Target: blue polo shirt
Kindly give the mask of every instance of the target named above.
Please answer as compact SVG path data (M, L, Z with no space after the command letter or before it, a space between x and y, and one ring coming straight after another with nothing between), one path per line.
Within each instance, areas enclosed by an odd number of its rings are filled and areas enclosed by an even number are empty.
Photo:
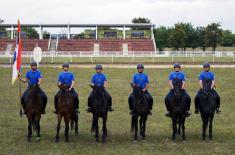
M132 82L133 84L138 85L142 88L140 89L144 89L145 88L148 83L149 85L149 80L148 76L144 73L138 73L134 74Z
M186 81L186 76L184 72L178 71L180 72L172 72L169 76L169 81L175 82L174 81L176 80L174 79L179 79L181 82Z
M95 84L93 85L103 86L105 81L107 81L107 78L105 74L101 73L97 73L93 75L91 79L91 83Z
M58 79L58 83L65 84L69 86L73 83L71 82L75 80L74 75L72 72L61 72L59 75Z
M207 80L205 79L211 80L215 80L215 76L213 72L207 71L209 72L204 71L202 72L201 72L199 76L199 80Z
M42 73L38 70L35 71L31 70L26 73L26 77L28 80L28 84L29 86L33 85L38 84L39 79L42 78Z

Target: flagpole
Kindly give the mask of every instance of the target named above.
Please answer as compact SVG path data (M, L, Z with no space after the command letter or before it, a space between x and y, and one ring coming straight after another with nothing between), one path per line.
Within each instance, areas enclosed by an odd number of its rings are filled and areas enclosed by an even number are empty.
M20 109L20 114L19 112L20 116L21 118L23 114L22 109L21 99L22 95L21 90L21 81L19 80L18 79L19 83L19 99Z

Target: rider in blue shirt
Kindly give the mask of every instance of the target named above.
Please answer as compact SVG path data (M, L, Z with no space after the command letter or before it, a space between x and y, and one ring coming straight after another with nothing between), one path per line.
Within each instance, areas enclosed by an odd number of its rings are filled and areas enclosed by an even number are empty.
M62 66L63 70L64 71L59 74L57 84L60 85L64 85L64 84L69 87L69 90L74 97L74 108L75 114L78 114L79 104L78 94L77 93L74 89L75 80L74 75L72 72L69 72L69 65L68 63L64 63ZM61 92L60 89L55 96L54 99L55 109L55 113L57 113L58 96Z
M203 63L203 70L205 70L201 72L199 76L199 81L200 89L197 94L195 98L195 113L198 114L199 112L198 107L198 103L200 99L200 97L202 94L203 84L203 80L210 80L212 81L211 88L212 92L216 97L216 112L219 113L221 112L220 107L220 97L216 91L215 88L215 77L214 73L210 71L210 65L209 63L205 63L204 65Z
M177 79L181 81L182 82L182 86L183 94L185 98L187 106L186 117L189 117L190 115L190 111L189 113L191 103L191 99L187 92L186 93L185 87L186 77L185 73L181 71L181 65L177 63L173 65L174 69L174 73L173 71L169 76L168 81L169 79L170 91L165 98L165 104L167 109L166 116L169 117L171 116L169 108L170 100L173 97L174 93L173 91L174 87L174 83Z
M20 72L18 76L18 77L22 82L27 83L28 83L28 87L24 93L21 99L21 103L23 107L24 111L24 114L26 114L26 102L25 104L24 99L28 94L29 89L27 89L31 86L35 86L38 85L38 87L41 83L42 78L42 74L37 68L37 62L33 61L32 63L31 61L30 67L31 65L31 70L30 70L26 73L26 77L24 78L22 78ZM43 97L43 109L42 114L45 114L45 110L47 102L47 97L43 90L39 87L39 94L40 92L42 99Z
M102 87L106 88L107 86L107 79L106 75L102 73L103 67L102 69L102 65L98 64L97 64L95 68L96 72L96 74L94 74L91 78L91 84L94 85L101 87ZM93 91L92 91L89 96L88 99L88 106L86 110L89 112L91 112L92 108L91 110L92 105L91 107L93 96ZM112 99L108 92L104 89L106 96L108 97L109 111L114 111L114 109L112 107Z
M144 69L144 66L142 64L138 64L137 67L138 73L134 74L132 81L132 84L138 85L144 92L144 93L147 97L150 109L149 111L149 115L153 114L152 113L153 99L151 95L148 91L147 88L148 90L149 84L149 79L147 74L143 73ZM128 99L129 107L130 111L130 115L131 115L135 114L133 112L133 97L134 99L133 93L131 93Z

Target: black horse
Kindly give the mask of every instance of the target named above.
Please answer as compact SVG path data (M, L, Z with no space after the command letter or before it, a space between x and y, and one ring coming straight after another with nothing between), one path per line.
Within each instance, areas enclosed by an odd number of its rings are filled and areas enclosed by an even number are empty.
M181 135L181 131L182 133L182 138L184 142L186 138L185 133L185 120L186 118L187 104L191 105L189 104L191 103L191 99L190 98L187 100L183 91L184 91L182 88L182 81L178 80L180 79L175 79L173 83L173 87L174 87L173 91L173 95L170 99L169 108L171 116L172 122L173 133L172 134L172 140L174 141L176 137L176 134ZM190 103L185 103L187 102L190 102ZM178 129L177 127L178 124Z
M138 119L139 121L140 131L140 135L143 140L145 139L145 135L146 123L148 115L149 109L150 108L148 102L147 96L144 93L142 89L138 86L131 83L131 87L133 88L133 112L131 124L132 133L134 130L134 141L138 140L137 139L138 125ZM139 118L140 116L140 120Z
M21 98L21 101L22 105L26 105L25 107L26 115L28 119L28 137L27 137L28 142L31 142L32 136L32 126L35 131L36 129L37 136L37 140L40 141L40 123L41 115L43 110L43 106L45 103L44 104L42 103L46 101L40 93L40 87L37 85L32 85L31 87L30 85L27 91L27 94Z
M62 118L64 117L65 127L65 134L66 142L69 142L69 122L71 122L71 129L73 129L73 125L75 122L75 134L78 134L78 116L75 114L74 109L74 97L70 91L69 92L69 87L66 85L58 85L60 89L61 90L59 95L58 96L57 114L57 119L58 119L56 137L56 142L60 141L59 140L60 125L61 123Z
M106 121L107 121L108 110L110 103L109 103L110 101L107 95L104 87L102 86L94 85L90 85L93 90L92 89L91 107L91 111L93 115L93 117L91 131L95 131L95 136L96 142L99 142L99 131L98 120L100 116L103 120L103 125L102 129L103 131L102 138L102 143L106 143L107 131Z
M209 122L209 139L212 140L212 127L214 116L216 109L216 97L213 93L211 87L212 81L207 79L205 80L203 80L202 85L203 83L203 87L200 97L199 95L198 106L199 110L201 114L202 122L203 120L202 129L202 137L204 141L206 137L206 132ZM196 103L196 100L195 101Z

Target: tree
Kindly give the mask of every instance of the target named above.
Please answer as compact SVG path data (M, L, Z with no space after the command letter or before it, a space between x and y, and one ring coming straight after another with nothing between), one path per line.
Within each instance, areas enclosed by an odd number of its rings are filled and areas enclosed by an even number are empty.
M218 23L213 23L209 24L206 28L206 40L207 46L212 47L212 48L215 53L216 48L218 44L221 44L222 40L222 29L219 27L222 26Z
M170 41L171 45L174 49L175 50L179 50L179 48L182 48L183 49L185 45L185 36L186 36L183 25L181 24L175 24L175 27L174 27L170 36Z
M226 31L223 31L222 44L222 46L230 46L230 47L234 45L234 41L233 43L234 39L234 36L231 31L227 30L224 30Z
M196 32L198 40L197 43L198 41L198 48L199 46L202 50L203 48L204 53L205 51L207 46L206 45L206 28L204 27L197 27L196 30Z
M38 39L39 38L39 34L34 28L30 27L22 27L21 30L22 32L26 32L26 37L29 39Z
M132 18L132 23L151 23L151 20L147 18L141 17L137 17L139 18L135 17L133 20Z
M169 41L171 40L169 40L171 32L171 29L163 26L160 27L156 29L154 29L154 33L156 45L160 52L161 51L165 51L163 50L167 47L170 47L170 43Z
M49 39L50 37L50 33L46 31L44 31L43 34L43 38L45 39Z

